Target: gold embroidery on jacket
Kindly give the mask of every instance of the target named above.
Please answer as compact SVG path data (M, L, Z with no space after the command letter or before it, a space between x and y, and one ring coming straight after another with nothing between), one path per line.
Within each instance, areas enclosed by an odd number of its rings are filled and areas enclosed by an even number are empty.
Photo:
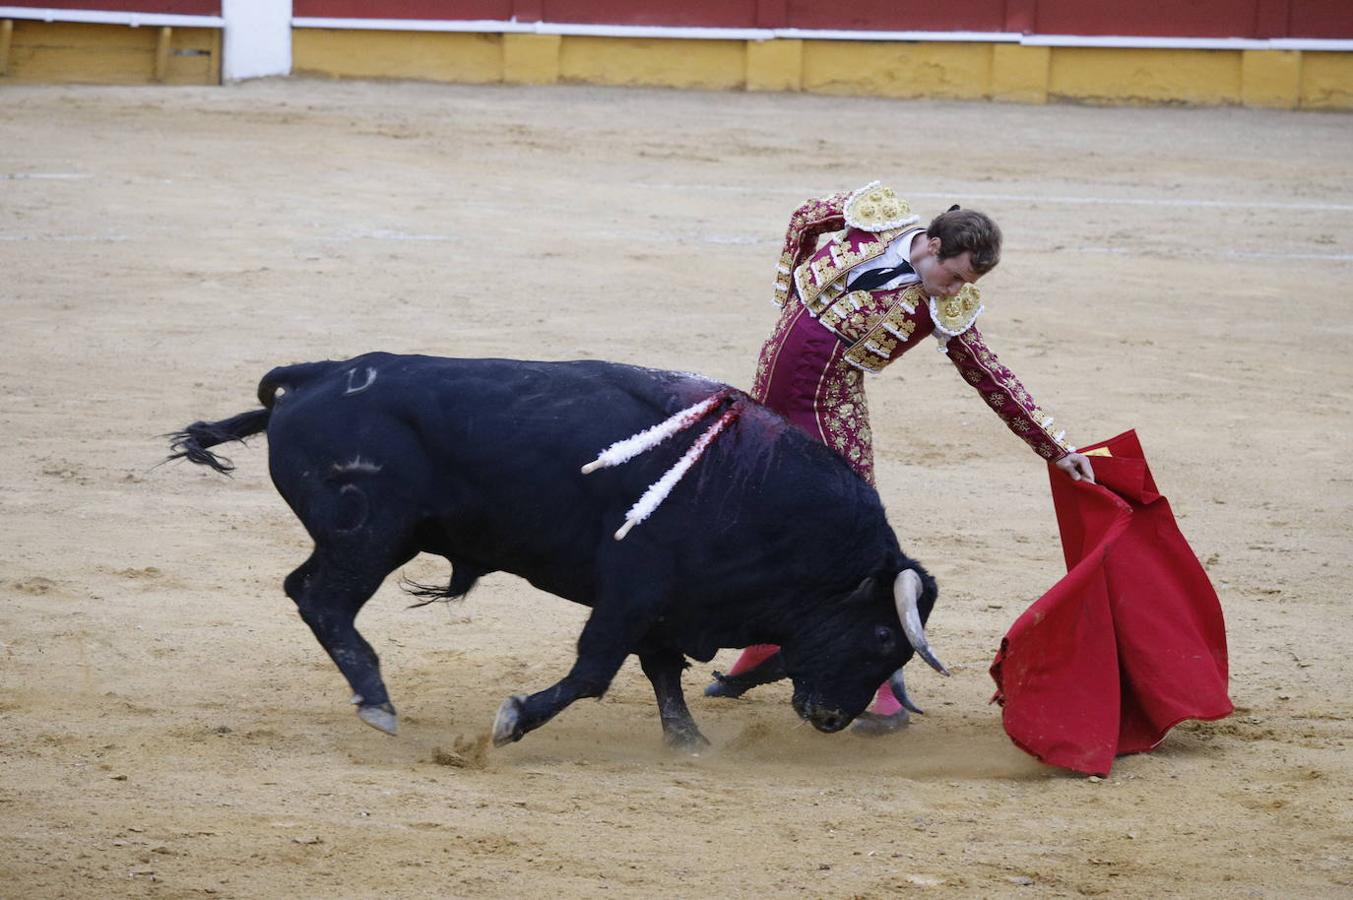
M920 218L912 214L908 202L896 196L892 189L874 181L851 194L844 206L844 216L847 223L867 231L875 232L898 227L915 222Z
M904 229L894 229L877 233L876 239L863 239L855 249L850 247L850 233L836 239L807 262L799 266L793 274L801 302L816 316L829 304L819 301L820 294L836 285L835 290L838 294L845 286L836 284L849 269L875 258L885 251L892 240L902 233Z
M956 339L960 347L966 350L974 366L959 365L960 370L968 381L977 386L988 377L1000 390L983 393L983 398L1012 430L1028 443L1042 457L1050 459L1069 449L1064 437L1066 432L1055 432L1053 428L1054 419L1035 404L1029 393L1009 369L1004 367L974 331L966 331ZM1013 409L1006 406L1007 401L1013 401Z
M897 350L907 343L917 326L909 317L915 314L915 303L925 296L922 285L914 284L905 289L882 314L872 318L863 332L845 352L845 359L851 365L868 372L879 373L900 354Z
M957 336L963 333L970 327L983 310L980 293L975 285L965 284L956 295L942 299L932 298L930 302L931 314L938 330L950 336Z

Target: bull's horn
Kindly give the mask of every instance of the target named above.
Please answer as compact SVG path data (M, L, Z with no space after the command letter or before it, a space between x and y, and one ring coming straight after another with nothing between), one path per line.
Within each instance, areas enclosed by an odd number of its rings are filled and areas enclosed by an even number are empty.
M903 708L914 713L924 715L924 711L913 703L907 694L903 674L903 669L899 668L890 678L889 683L893 696Z
M919 575L913 569L906 569L899 573L894 582L893 591L896 608L904 631L915 652L939 673L948 676L950 673L931 651L918 610L918 603L922 590L922 583Z

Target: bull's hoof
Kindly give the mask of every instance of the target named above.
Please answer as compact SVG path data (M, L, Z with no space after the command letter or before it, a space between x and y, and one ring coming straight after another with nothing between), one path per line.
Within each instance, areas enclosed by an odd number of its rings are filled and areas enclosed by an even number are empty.
M493 744L498 747L520 740L524 733L520 727L520 719L523 712L526 695L517 694L511 696L502 703L495 717L492 732Z
M664 731L664 743L670 750L694 756L698 755L711 746L710 742L694 725L688 728L676 729Z
M377 705L359 705L357 712L359 718L365 723L387 734L396 735L398 730L398 721L396 712L390 702Z
M852 727L852 732L865 736L876 737L893 733L906 727L910 720L910 714L905 708L891 715L881 715L869 712L862 713Z
M715 671L713 674L714 680L704 688L704 697L717 697L733 699L738 698L760 682L743 680L736 676L731 676Z

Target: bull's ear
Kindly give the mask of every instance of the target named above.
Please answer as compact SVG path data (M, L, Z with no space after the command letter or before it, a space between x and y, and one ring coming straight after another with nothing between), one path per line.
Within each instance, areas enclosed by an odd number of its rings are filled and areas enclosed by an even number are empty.
M877 579L873 576L866 576L852 594L859 596L868 596L872 594L877 583Z

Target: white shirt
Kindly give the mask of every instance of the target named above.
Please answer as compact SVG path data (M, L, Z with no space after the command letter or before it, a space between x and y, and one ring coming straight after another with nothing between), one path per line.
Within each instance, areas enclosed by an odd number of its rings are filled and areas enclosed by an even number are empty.
M882 268L893 268L904 262L911 266L910 251L911 243L919 232L923 232L925 228L914 228L903 233L890 242L882 254L849 270L846 281L848 291L851 283L867 272ZM919 282L921 277L914 272L899 275L873 290L888 290Z

